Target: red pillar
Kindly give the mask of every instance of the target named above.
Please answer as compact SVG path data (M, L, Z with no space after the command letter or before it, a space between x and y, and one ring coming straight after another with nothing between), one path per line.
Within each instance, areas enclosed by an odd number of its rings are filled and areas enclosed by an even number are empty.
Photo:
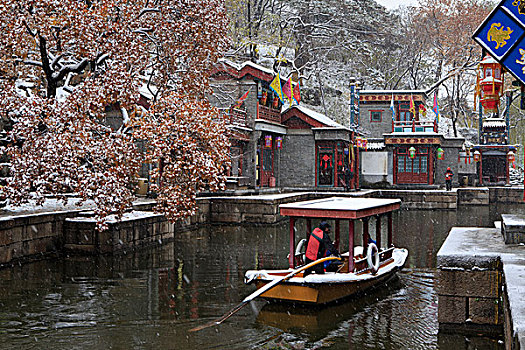
M387 234L388 248L392 246L393 244L393 227L392 212L389 212L387 215L388 222L387 229Z
M354 268L354 258L353 260L354 254L354 220L349 220L349 253L348 272L353 272Z
M479 182L481 186L483 184L482 175L482 156L480 153L479 168Z
M378 248L379 250L381 246L381 217L382 216L378 215L376 217L376 244Z
M340 220L336 219L335 222L335 246L338 251L341 251L339 250L340 238Z
M367 248L368 248L369 232L369 222L368 218L364 218L362 219L363 227L363 255L366 254Z
M294 267L295 269L295 233L294 231L295 219L294 217L290 217L290 242L289 263L289 267L293 269Z

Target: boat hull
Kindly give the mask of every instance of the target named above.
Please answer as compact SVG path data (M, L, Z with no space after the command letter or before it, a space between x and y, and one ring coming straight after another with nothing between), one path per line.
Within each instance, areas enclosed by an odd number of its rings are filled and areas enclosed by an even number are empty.
M333 302L337 300L346 298L371 288L379 286L395 276L398 271L403 268L405 262L409 252L405 249L395 249L391 258L386 261L382 261L376 274L369 269L349 273L335 272L328 272L324 274L312 274L305 277L302 274L282 282L260 295L262 297L270 300L299 303L316 304L325 304ZM287 274L288 270L263 270L259 271L247 271L245 278L248 283L254 282L258 289L263 287L275 279Z
M394 277L398 269L394 269L387 273L368 280L336 283L328 283L324 284L318 283L304 283L300 284L296 283L284 282L262 294L261 297L271 300L315 304L326 304L337 300L346 298L382 284ZM266 285L269 281L258 280L255 282L258 289Z

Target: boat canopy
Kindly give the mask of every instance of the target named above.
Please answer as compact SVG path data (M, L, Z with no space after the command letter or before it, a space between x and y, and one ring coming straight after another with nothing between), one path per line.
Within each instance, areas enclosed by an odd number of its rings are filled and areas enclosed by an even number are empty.
M280 214L284 216L311 218L350 219L358 219L387 213L399 209L401 203L400 199L357 198L334 197L284 204L280 205Z
M297 219L302 218L306 219L308 233L312 231L311 219L331 219L335 220L335 245L339 250L340 232L340 220L349 220L348 272L352 272L354 268L354 220L363 220L363 249L366 250L370 236L368 230L368 222L371 216L376 218L376 239L377 247L381 248L381 217L386 215L388 220L387 225L387 248L393 247L393 233L392 212L400 208L401 203L401 199L358 198L349 197L332 197L327 198L283 204L279 206L281 215L290 217L290 243L289 264L290 268L295 268L295 266L301 262L295 250L295 223Z

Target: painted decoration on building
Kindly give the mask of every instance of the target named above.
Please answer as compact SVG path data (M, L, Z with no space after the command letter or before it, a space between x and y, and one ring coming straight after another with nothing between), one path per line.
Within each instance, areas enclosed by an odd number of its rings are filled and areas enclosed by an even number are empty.
M276 148L278 149L282 149L282 137L276 137L276 141L275 139L276 144Z
M356 144L358 148L367 149L367 143L368 143L367 139L362 138L358 137L357 139L356 137Z
M272 146L272 136L270 135L266 135L265 138L265 147L267 148L271 148Z
M499 7L489 15L488 19L484 23L476 32L474 39L489 51L496 58L501 59L509 52L525 31L509 14L505 8Z
M525 30L525 0L504 0L497 6L475 32L473 36L474 40L489 52L492 56L518 79L525 84L525 40L524 36Z

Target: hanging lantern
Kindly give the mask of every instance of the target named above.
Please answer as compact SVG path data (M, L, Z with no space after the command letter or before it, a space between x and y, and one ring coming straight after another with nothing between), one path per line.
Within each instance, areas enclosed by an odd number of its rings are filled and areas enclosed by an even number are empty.
M488 55L479 63L481 74L479 85L481 92L481 96L480 100L483 107L487 113L496 113L498 108L503 82L503 73L501 65L494 59Z
M444 158L444 151L443 149L439 147L437 150L437 157L439 160L443 160Z
M513 163L515 160L515 153L513 151L509 151L507 155L508 162Z
M267 93L265 90L263 93L262 91L261 103L262 105L266 105L267 99Z
M279 104L279 97L275 96L273 100L273 106L274 108L278 108Z
M276 141L275 139L276 144L276 148L278 149L282 149L282 137L276 137Z
M410 158L413 159L414 159L416 154L416 150L413 146L408 149L409 155Z
M473 154L474 160L475 162L479 162L481 159L481 154L477 149L476 152L475 150Z
M265 138L265 147L267 148L271 148L272 146L272 136L270 135L266 135Z

